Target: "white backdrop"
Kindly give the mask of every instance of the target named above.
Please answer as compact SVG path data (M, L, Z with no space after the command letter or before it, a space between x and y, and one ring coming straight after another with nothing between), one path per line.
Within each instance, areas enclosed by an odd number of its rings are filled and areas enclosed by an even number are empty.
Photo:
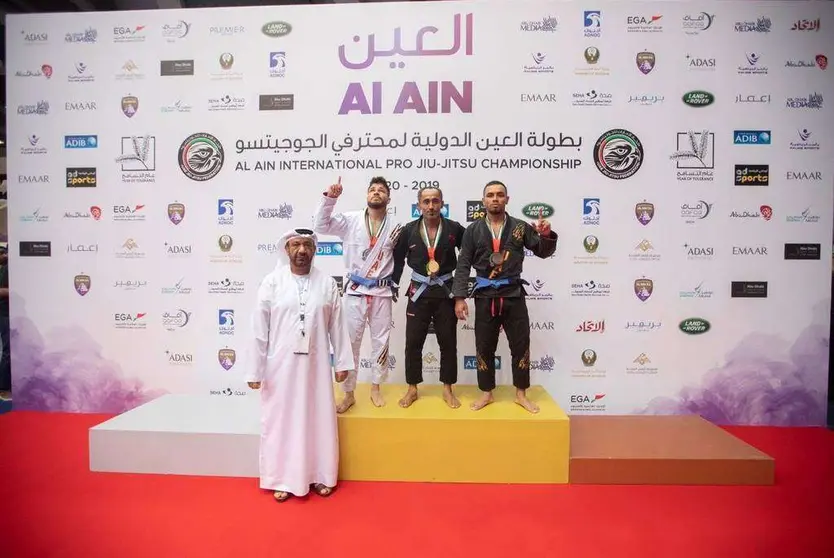
M392 183L392 214L401 221L411 220L419 186L441 185L451 217L465 223L477 216L481 189L488 180L503 180L509 187L511 213L520 217L543 204L560 239L554 258L526 261L524 273L530 287L533 380L545 386L570 413L699 413L719 423L820 424L824 421L829 316L834 92L826 54L834 56L831 3L604 3L589 11L577 3L537 2L410 3L8 16L7 25L8 146L14 390L17 408L118 412L166 391L244 395L244 352L257 284L276 262L275 239L289 227L308 224L321 192L340 175L347 189L337 208L361 208L370 176L383 175ZM472 324L461 324L459 343L460 383L474 383ZM395 309L392 382L403 382L404 307L402 300ZM315 264L334 276L344 271L338 245L325 245ZM438 347L432 337L425 347L426 380L437 381ZM502 337L500 383L510 383L509 352Z

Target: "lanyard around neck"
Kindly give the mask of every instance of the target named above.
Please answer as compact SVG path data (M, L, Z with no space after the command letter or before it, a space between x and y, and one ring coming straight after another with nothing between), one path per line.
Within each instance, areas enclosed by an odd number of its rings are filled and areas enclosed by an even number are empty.
M298 314L299 318L301 335L306 336L306 326L305 322L306 316L306 306L309 295L309 289L310 281L309 276L293 276L297 286L298 304Z

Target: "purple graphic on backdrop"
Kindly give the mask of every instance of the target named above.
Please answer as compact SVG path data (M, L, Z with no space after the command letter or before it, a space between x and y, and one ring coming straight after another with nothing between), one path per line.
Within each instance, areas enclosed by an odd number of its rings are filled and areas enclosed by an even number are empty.
M779 336L756 333L749 334L725 355L725 365L710 370L704 376L700 386L684 387L675 398L654 398L639 414L657 415L676 414L696 414L716 424L729 425L817 426L825 424L830 332L828 322L831 301L822 301L815 308L815 321L801 332L792 346Z
M391 57L423 57L452 56L459 53L462 47L465 56L472 56L474 35L473 14L465 15L465 21L462 29L461 14L454 14L452 46L445 48L433 48L425 43L427 34L434 35L441 31L441 38L446 35L438 27L426 26L418 30L414 38L403 41L402 28L398 27L393 30L393 38L377 40L376 33L370 34L366 39L365 49L354 48L349 50L359 54L357 59L353 54L349 55L346 45L340 45L338 49L339 60L343 67L352 70L362 70L370 67L376 59ZM420 114L446 114L452 112L452 102L461 113L471 113L473 96L472 81L463 81L460 87L451 81L440 81L430 80L424 85L418 85L416 81L406 81L396 87L397 99L393 107L392 114L402 114L408 110ZM357 111L361 114L382 114L385 98L382 81L371 82L370 96L360 82L350 82L343 97L339 111L340 116ZM404 69L407 63L402 59L388 63L390 69ZM362 39L359 35L353 35L353 43L360 43ZM435 44L434 37L429 37L428 42Z
M152 390L144 387L141 381L124 377L119 364L104 357L100 345L84 330L76 326L58 327L43 335L23 311L25 301L12 293L11 306L15 311L10 324L12 371L15 410L53 411L83 413L122 413L165 394L165 390Z

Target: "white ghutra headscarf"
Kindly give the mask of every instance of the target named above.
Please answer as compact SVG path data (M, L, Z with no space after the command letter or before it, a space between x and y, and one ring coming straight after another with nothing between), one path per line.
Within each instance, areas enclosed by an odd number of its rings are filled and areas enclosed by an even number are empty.
M278 253L278 266L289 265L289 259L286 250L286 246L292 239L299 238L311 238L316 249L319 241L316 234L312 229L304 228L296 228L288 231L280 237L277 244Z

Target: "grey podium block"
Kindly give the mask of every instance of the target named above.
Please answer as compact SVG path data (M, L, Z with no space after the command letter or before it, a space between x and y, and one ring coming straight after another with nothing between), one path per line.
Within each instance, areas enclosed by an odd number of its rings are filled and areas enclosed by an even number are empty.
M90 470L96 472L161 474L255 478L259 476L260 397L245 397L180 394L168 394L93 427L89 431Z

